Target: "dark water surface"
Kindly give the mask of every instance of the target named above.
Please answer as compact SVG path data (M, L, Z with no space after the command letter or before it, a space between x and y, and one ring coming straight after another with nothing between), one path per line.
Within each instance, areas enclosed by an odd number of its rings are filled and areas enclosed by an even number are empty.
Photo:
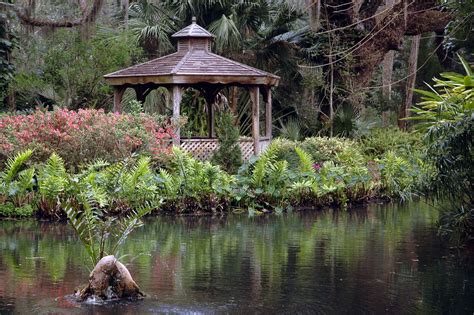
M88 271L83 264L87 259L85 251L69 227L64 224L29 221L0 221L0 313L39 314L131 314L184 313L199 314L230 313L379 314L435 314L439 313L474 314L474 271L467 255L445 247L436 236L435 225L438 215L436 211L422 203L413 203L402 206L375 205L349 212L327 210L319 212L309 211L284 215L249 218L245 216L230 216L226 218L149 218L144 226L131 234L122 251L133 256L123 258L136 280L148 297L138 302L124 302L101 305L79 305L67 296L87 281Z

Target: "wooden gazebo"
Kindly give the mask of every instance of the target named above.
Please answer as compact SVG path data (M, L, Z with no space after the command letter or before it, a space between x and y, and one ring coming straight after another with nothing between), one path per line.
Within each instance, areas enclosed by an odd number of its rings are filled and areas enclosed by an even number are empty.
M194 17L191 24L171 36L177 39L177 52L108 74L104 76L108 84L114 86L114 111L121 111L122 96L126 88L133 88L139 101L144 102L147 95L154 89L161 87L166 87L172 96L173 112L173 118L179 119L183 89L190 87L200 91L206 100L208 107L208 139L181 139L179 128L176 132L175 145L179 145L197 157L204 159L210 156L217 146L217 140L215 139L213 103L218 92L223 88L229 86L235 86L244 87L249 91L252 103L252 140L243 140L239 142L245 159L253 154L257 155L269 144L272 134L271 86L278 86L280 77L212 53L211 48L212 41L215 36L197 24ZM261 137L260 130L260 116L259 93L262 94L265 105L265 134Z

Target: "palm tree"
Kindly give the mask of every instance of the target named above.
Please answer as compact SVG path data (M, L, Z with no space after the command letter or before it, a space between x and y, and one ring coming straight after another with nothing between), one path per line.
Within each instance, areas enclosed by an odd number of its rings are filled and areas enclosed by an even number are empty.
M149 58L152 58L161 55L170 51L173 49L173 45L170 40L170 35L176 31L178 27L172 11L162 2L154 3L144 0L139 0L139 1L132 3L129 9L130 18L128 26L131 32L137 39Z

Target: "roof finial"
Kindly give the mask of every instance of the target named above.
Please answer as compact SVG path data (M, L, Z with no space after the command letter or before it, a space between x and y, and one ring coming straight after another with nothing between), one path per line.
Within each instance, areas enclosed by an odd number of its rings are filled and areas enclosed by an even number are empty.
M192 18L192 23L195 24L196 22L196 18L194 15Z

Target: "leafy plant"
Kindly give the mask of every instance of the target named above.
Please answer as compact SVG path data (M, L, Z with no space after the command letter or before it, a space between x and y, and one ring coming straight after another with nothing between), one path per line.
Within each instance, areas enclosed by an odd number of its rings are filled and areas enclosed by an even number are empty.
M414 126L417 130L424 133L428 146L427 155L436 168L435 189L442 195L452 201L453 207L452 211L445 216L441 226L446 231L448 226L465 240L472 240L472 209L474 202L472 191L474 191L474 139L474 73L470 66L463 58L459 57L466 73L465 75L454 73L442 73L440 79L434 79L435 83L428 91L417 90L424 98L412 111L416 115L410 119L420 122Z
M26 207L34 200L33 191L35 169L32 167L24 169L33 152L34 151L28 150L27 151L21 152L12 158L8 159L4 169L0 174L0 197L1 203L5 203L2 211L5 216L8 212L11 215L22 215L21 207ZM27 212L22 212L32 214L33 212L25 208Z
M8 115L0 116L0 159L4 159L19 152L29 149L35 149L35 160L44 161L53 153L60 155L68 167L75 167L97 159L103 159L111 162L125 158L134 153L145 153L158 160L169 151L173 134L173 125L169 123L165 117L143 114L124 114L106 113L102 110L86 110L72 111L58 108L53 111L36 110L35 112L25 115Z
M125 216L120 218L107 216L106 212L99 207L91 194L87 192L83 192L82 194L78 195L74 201L78 201L81 207L75 206L76 202L70 202L66 201L63 205L69 222L84 246L89 256L92 268L103 256L112 255L118 257L118 250L132 231L142 225L141 218L150 212L154 206L147 205L146 203L137 209L129 211Z
M219 145L212 158L213 163L220 165L225 170L230 173L235 173L242 163L242 153L238 142L239 138L239 128L234 125L234 116L229 112L223 112L221 115L217 125L218 145Z

